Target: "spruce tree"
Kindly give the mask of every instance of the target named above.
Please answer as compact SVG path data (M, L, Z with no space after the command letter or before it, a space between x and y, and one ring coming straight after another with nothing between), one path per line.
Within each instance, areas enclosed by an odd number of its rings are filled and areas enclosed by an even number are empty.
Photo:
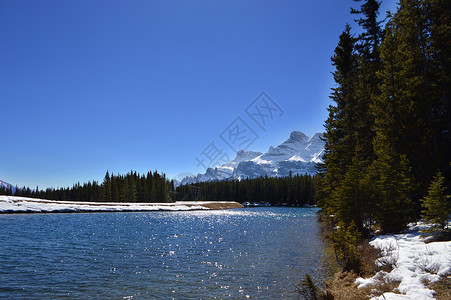
M448 226L449 218L451 211L451 195L445 195L446 187L444 184L445 179L440 171L438 171L430 185L428 191L428 195L422 199L422 207L424 208L422 211L422 217L428 222L433 225L429 231L436 232L440 232L444 230Z
M355 106L355 88L357 64L357 57L355 53L355 39L351 33L351 28L348 23L340 36L338 44L331 59L332 64L335 68L333 74L337 87L333 88L330 98L334 101L334 105L329 106L329 116L325 124L326 131L324 137L326 142L325 149L325 153L323 157L325 169L322 179L321 192L324 197L320 200L323 207L331 214L335 213L341 199L332 197L340 182L344 177L346 169L352 164L352 157L354 152L355 142L355 130L354 125L356 116L354 115L353 106Z
M376 157L368 171L368 179L377 203L376 217L381 228L386 232L398 231L404 228L412 211L411 199L415 187L411 174L411 167L408 154L410 150L405 146L414 147L418 140L413 139L411 131L413 125L412 115L417 115L412 110L414 104L409 91L411 83L406 79L404 66L405 61L399 29L395 17L386 24L386 36L381 47L381 56L383 65L377 76L381 79L380 92L371 105L371 109L374 119L373 129L375 134L372 144Z
M103 184L104 194L104 201L108 202L112 201L112 192L111 179L108 171L108 169L104 178Z
M343 266L345 270L358 270L359 266L359 257L358 244L360 240L360 234L355 225L353 221L351 224L347 225L343 222L339 222L337 230L333 237L333 246L336 253L338 259L344 262L344 266Z
M368 167L374 158L372 143L374 135L372 128L374 122L373 117L370 111L370 106L375 97L379 96L379 81L376 74L381 68L380 47L381 42L384 36L384 32L381 27L382 21L378 21L380 2L373 0L353 0L356 2L363 2L359 10L351 9L351 14L356 14L360 16L356 21L363 31L359 36L356 46L359 56L358 79L356 83L356 87L355 96L356 100L354 108L357 118L353 120L353 124L356 129L356 138L361 148L360 151L356 152L359 156L357 159L363 168Z
M386 71L390 72L394 78L394 83L390 83L393 91L389 98L384 99L378 113L387 106L388 101L394 102L395 110L396 128L384 129L387 135L397 136L396 145L396 151L406 155L412 168L414 177L420 188L415 196L417 202L428 186L423 183L425 178L430 178L438 167L435 163L431 165L433 158L435 134L431 126L433 105L431 97L431 91L429 41L427 7L422 0L401 0L399 9L387 27L391 32L391 39L396 41L396 66ZM388 56L387 52L394 51L388 48L384 55L384 60ZM385 84L388 79L383 79Z
M363 31L356 40L351 36L349 25L341 36L332 61L336 69L334 76L337 86L331 97L337 104L329 108L329 117L325 124L326 130L326 152L324 156L324 165L326 170L322 176L323 180L321 193L324 200L321 202L327 213L336 215L347 227L352 221L360 231L364 231L364 224L370 222L375 210L375 200L370 191L369 181L364 179L375 156L372 143L374 135L373 129L374 119L370 109L373 99L380 94L379 83L376 74L381 69L380 44L384 34L377 19L379 12L380 2L372 0L363 1L360 10L351 9L351 13L361 15L356 21ZM346 77L340 76L341 70L345 70ZM347 40L347 47L342 47Z
M137 198L137 194L136 190L135 183L132 181L130 176L127 176L124 181L124 183L121 192L121 200L124 202L136 202Z
M431 157L435 160L431 162L431 168L434 171L439 168L447 179L446 184L451 189L451 167L449 163L451 159L451 129L451 51L451 2L447 0L424 0L427 10L429 34L428 43L430 45L428 53L431 61L429 65L430 76L432 113L430 120L432 129L431 134L435 142Z
M321 295L321 291L316 285L308 274L307 275L306 273L304 278L297 288L298 292L304 300L317 300L322 299Z

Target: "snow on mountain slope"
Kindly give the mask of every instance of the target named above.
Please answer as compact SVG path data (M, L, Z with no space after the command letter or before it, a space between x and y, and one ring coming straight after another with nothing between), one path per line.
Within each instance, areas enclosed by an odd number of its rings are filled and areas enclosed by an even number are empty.
M208 181L224 180L230 178L237 167L240 163L251 160L262 155L263 154L259 152L240 150L237 154L235 158L231 161L221 166L218 166L214 168L208 168L204 174L193 175L183 178L180 183L182 185L199 182Z
M3 188L10 189L14 192L15 191L15 187L12 185L4 181L0 180L0 187Z
M322 134L318 133L310 137L299 131L293 131L288 139L275 148L271 146L266 154L264 153L242 150L238 152L236 158L230 162L214 168L208 168L205 173L186 177L181 181L181 185L205 181L213 181L229 179L236 179L253 178L261 176L268 176L272 177L279 176L288 176L290 173L295 174L310 174L312 175L316 173L316 164L322 162L321 158L323 154L325 142L321 140Z
M318 133L310 137L299 131L295 131L291 133L290 138L277 147L272 149L262 157L262 159L272 161L278 161L287 160L296 155L298 159L302 159L308 162L313 160L311 159L317 158L317 154L321 152L324 148L324 142L321 140L322 134Z

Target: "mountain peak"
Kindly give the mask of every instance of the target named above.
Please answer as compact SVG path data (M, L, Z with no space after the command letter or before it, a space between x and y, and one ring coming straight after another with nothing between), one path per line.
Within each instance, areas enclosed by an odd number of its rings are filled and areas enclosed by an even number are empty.
M235 159L232 161L236 162L240 162L244 160L250 160L262 154L261 152L249 151L245 150L241 150L237 152L236 155Z
M320 141L323 137L323 133L315 133L311 138L310 136L310 141L318 141L316 140Z
M235 159L223 165L208 169L204 174L184 178L180 184L187 184L191 183L244 178L255 178L261 176L279 177L291 174L316 174L316 163L321 162L325 142L319 138L323 135L319 133L309 137L300 131L294 131L290 133L290 138L276 147L270 147L267 153L265 153L243 150L237 152Z
M309 137L307 136L302 132L300 131L294 131L292 132L291 132L290 136L290 140L295 140L300 141L304 140Z

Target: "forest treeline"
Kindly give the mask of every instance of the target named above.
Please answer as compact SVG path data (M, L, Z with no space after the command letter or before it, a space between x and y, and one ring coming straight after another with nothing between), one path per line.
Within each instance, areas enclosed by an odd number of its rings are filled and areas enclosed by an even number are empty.
M441 178L441 189L450 188L451 170L450 92L451 82L451 1L441 0L400 0L397 11L393 14L388 13L384 20L379 17L380 2L374 0L356 1L361 3L360 9L352 9L351 13L357 16L356 24L362 29L359 35L353 34L350 24L345 25L331 61L336 70L332 73L336 84L331 93L333 104L329 108L329 115L325 125L326 150L320 172L321 184L316 196L325 215L330 217L339 230L335 236L345 239L377 229L383 232L396 232L405 228L408 223L422 217L422 208L426 207L424 200L432 181ZM441 199L449 214L449 198L443 195ZM341 244L343 252L348 245Z
M253 179L231 180L204 182L193 184L180 186L176 188L177 196L177 200L187 200L185 199L195 200L234 201L241 202L251 201L249 202L265 202L273 205L278 204L285 204L299 206L307 204L311 205L314 204L315 185L318 181L318 178L307 175L291 175L287 177L260 177Z
M14 195L19 196L39 198L43 199L58 200L106 202L144 202L148 203L159 202L171 202L170 191L174 191L174 186L173 181L169 181L164 174L160 174L156 171L142 175L133 170L125 175L115 175L111 174L107 171L102 184L94 180L83 184L78 183L66 188L48 188L45 190L39 190L39 187L33 190L29 188L20 188L16 187ZM3 187L0 191L0 194L12 195L12 191Z
M149 203L202 200L217 201L262 202L300 206L307 204L314 204L315 187L318 183L318 177L307 175L297 175L277 178L267 177L261 177L253 179L233 180L206 182L180 186L175 189L174 182L167 179L165 175L155 172L142 175L133 170L125 175L117 175L111 174L107 171L102 184L94 180L82 184L78 183L66 188L49 188L45 190L15 187L15 194L9 189L0 186L0 194L55 200L69 201L118 202L138 202Z

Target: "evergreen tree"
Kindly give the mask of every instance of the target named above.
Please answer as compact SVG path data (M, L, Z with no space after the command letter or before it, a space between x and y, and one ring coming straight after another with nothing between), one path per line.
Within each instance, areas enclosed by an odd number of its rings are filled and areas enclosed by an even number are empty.
M358 48L363 57L376 64L380 64L381 61L379 55L379 47L381 42L384 37L384 33L381 27L382 21L377 20L379 14L380 4L382 3L375 0L354 0L354 2L364 2L359 10L351 8L351 14L363 15L360 18L355 20L358 24L363 30L359 37L360 42Z
M252 179L236 180L229 180L214 182L202 182L194 184L181 186L177 187L177 200L204 200L221 201L225 200L243 202L268 202L274 205L282 203L286 203L291 205L300 206L307 204L314 204L315 187L318 183L318 177L312 177L308 175L295 175L291 177L272 178L266 177L260 177Z
M379 81L375 75L381 69L380 44L384 34L377 19L379 12L380 2L372 0L366 0L361 6L360 10L351 9L351 13L360 15L356 22L362 27L363 31L356 40L351 36L349 24L341 35L332 62L336 69L334 73L334 79L337 85L331 96L336 105L329 108L329 117L325 124L326 130L326 152L324 156L324 171L321 192L322 197L321 204L325 209L327 214L337 215L338 219L348 226L353 222L358 229L363 232L365 223L370 223L375 211L375 200L370 192L368 181L364 179L375 156L372 143L374 135L373 129L374 119L370 109L373 99L379 95Z
M129 175L128 178L125 179L124 184L121 191L121 200L124 202L136 202L137 198L136 186L132 179L131 179Z
M394 17L386 25L386 36L381 47L381 57L384 65L378 73L381 83L380 87L381 93L374 100L371 106L371 111L374 117L373 129L375 133L373 141L373 147L376 157L368 171L368 178L377 202L377 219L383 230L387 232L398 231L404 228L412 211L411 199L414 190L414 184L412 180L410 162L407 155L418 141L412 135L412 131L417 134L421 130L413 130L417 126L412 118L416 113L412 111L414 104L409 92L412 83L407 80L404 67L405 61L399 30Z
M422 210L422 217L430 223L434 225L433 226L430 231L434 232L438 231L439 232L444 230L448 225L449 219L451 212L451 195L445 195L446 188L444 184L445 179L439 170L430 185L428 191L428 195L422 199L422 206L425 210Z
M402 0L396 13L386 25L386 36L381 47L382 68L378 73L381 92L373 101L371 108L374 119L374 125L375 137L373 141L373 147L377 157L377 166L372 171L382 170L380 166L385 166L385 172L390 172L400 177L410 177L410 187L405 186L403 198L409 197L413 202L417 216L419 211L419 199L425 194L427 187L425 178L431 178L436 168L442 168L448 172L451 172L446 160L451 158L448 150L451 146L450 137L449 98L445 100L446 91L440 83L448 80L441 70L447 65L437 57L437 53L446 53L445 43L439 42L440 38L432 38L432 31L437 30L445 36L450 36L449 27L447 32L433 21L438 1L434 1L408 0ZM400 156L404 156L404 168L400 163ZM438 49L434 49L433 44L441 45ZM439 13L442 20L445 13ZM447 10L442 6L443 12ZM384 191L389 193L388 188Z
M353 221L350 225L346 225L342 222L339 222L337 230L333 236L333 246L336 253L338 259L344 262L344 270L355 270L359 268L359 257L358 244L360 240L360 234L355 225Z
M345 29L340 36L339 42L334 55L331 59L332 63L336 70L333 74L337 87L332 89L332 95L329 97L335 102L334 106L329 106L329 116L325 124L326 131L324 137L326 142L325 149L325 153L323 157L325 169L322 182L322 187L324 195L323 200L323 207L333 213L337 206L339 199L331 196L337 188L339 183L344 177L345 171L351 164L355 146L355 129L354 124L357 116L354 113L353 107L355 106L355 88L357 65L357 56L355 53L355 39L351 34L351 28L348 23Z
M304 300L317 300L322 299L321 295L321 291L316 285L308 274L307 275L306 273L304 278L297 288L298 292Z
M430 62L428 66L430 74L429 78L431 90L430 94L431 98L432 114L430 118L431 135L434 145L430 155L434 160L430 162L430 172L440 169L444 174L448 188L451 188L451 167L449 163L451 160L451 134L451 97L450 93L451 83L451 2L446 0L425 0L425 5L427 8L427 20L429 36L426 44L429 45L428 54Z
M396 118L396 123L390 122L397 127L389 128L390 124L386 124L383 129L385 135L392 140L397 139L393 143L397 152L406 155L412 168L416 182L420 184L420 189L415 197L417 201L426 190L427 186L423 184L424 178L431 178L437 166L431 166L434 146L432 141L437 139L431 139L433 131L430 125L432 114L430 67L428 32L428 25L427 8L422 0L401 0L399 9L387 26L387 30L391 31L390 38L385 41L389 49L384 49L383 57L387 62L382 73L384 83L382 89L385 95L379 102L380 108L374 112L379 115L383 109L388 109L390 104L394 111L390 119ZM387 68L390 55L394 66ZM391 93L385 92L387 82L390 86ZM394 51L396 56L389 53ZM389 46L390 41L393 45Z
M107 171L103 181L102 188L102 201L111 202L112 200L112 187L111 180L108 169Z
M118 202L120 201L120 197L121 195L119 191L120 191L118 176L114 176L114 174L112 174L111 177L111 181L112 189L111 187L112 195L112 201L114 202Z
M355 137L361 148L356 154L358 154L357 160L361 166L365 168L369 166L374 158L372 143L374 135L372 128L374 122L373 117L370 111L370 106L374 98L379 95L379 81L376 74L381 68L380 47L381 42L384 36L384 32L381 27L382 21L378 21L380 2L373 0L353 0L356 2L363 2L359 10L351 9L351 14L356 14L361 16L356 21L363 31L359 36L356 46L359 56L358 79L355 83L355 96L356 100L353 108L357 117L353 122L354 127L356 130Z
M344 176L340 181L338 187L333 191L332 196L336 204L334 213L344 226L348 226L353 223L358 229L358 230L362 232L364 228L363 223L364 210L369 208L365 206L367 198L365 196L361 179L363 178L363 170L358 167L358 162L354 161L354 163L348 167L347 171Z

